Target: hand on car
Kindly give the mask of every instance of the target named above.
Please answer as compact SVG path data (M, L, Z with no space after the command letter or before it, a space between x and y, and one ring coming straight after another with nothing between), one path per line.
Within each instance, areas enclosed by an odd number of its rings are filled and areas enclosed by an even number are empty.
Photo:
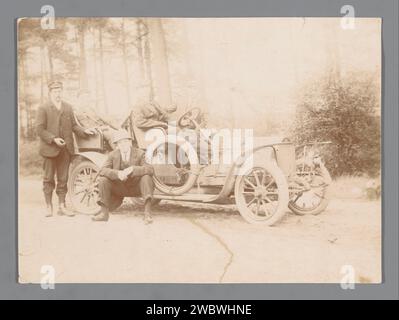
M131 166L129 167L124 169L123 172L127 175L125 176L129 176L133 171L133 167Z
M144 169L144 175L152 175L150 176L154 175L154 171L153 167L149 166L145 166Z
M127 180L128 176L125 172L124 170L120 170L119 172L118 170L118 179L122 181L123 181Z
M61 138L54 138L53 140L56 145L60 147L66 146L65 145L65 141Z
M94 135L96 134L96 130L93 128L88 128L84 130L84 133L88 135Z

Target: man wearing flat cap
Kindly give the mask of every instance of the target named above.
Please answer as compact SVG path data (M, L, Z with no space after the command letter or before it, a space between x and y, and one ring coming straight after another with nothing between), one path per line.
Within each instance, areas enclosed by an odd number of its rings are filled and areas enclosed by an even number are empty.
M49 101L38 109L36 121L36 127L37 133L40 138L40 147L39 152L44 159L43 166L43 188L46 204L46 217L53 216L52 194L55 188L58 198L58 209L57 213L60 215L73 216L74 214L67 209L65 203L67 188L68 174L71 156L74 152L73 133L81 137L85 137L95 134L95 130L82 128L76 122L72 106L62 100L62 96L63 84L58 81L53 81L48 84L49 94ZM57 185L55 182L55 174L57 177Z
M145 158L145 152L137 148L133 147L131 138L127 131L121 130L115 132L113 136L113 143L117 148L111 152L99 173L99 197L97 202L101 207L101 212L93 217L93 221L108 221L109 217L109 212L114 210L122 204L124 197L142 197L144 201L144 221L147 224L152 222L151 211L151 205L153 197L154 187L152 176L154 173L153 167L146 163Z

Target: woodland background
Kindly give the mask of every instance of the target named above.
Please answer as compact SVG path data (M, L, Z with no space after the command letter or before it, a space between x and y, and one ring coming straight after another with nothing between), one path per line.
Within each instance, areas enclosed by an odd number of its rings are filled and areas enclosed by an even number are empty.
M120 123L138 102L155 99L163 105L173 102L179 106L176 116L193 106L202 108L208 128L253 128L256 136L288 137L298 143L327 140L333 142L323 152L328 167L334 176L351 175L379 176L380 170L381 64L381 21L377 19L356 18L355 29L343 29L338 18L151 18L55 18L55 29L41 29L40 18L25 18L18 21L18 113L20 146L20 167L22 173L40 172L42 159L38 155L35 121L36 109L47 100L47 83L52 79L63 80L65 100L73 104L76 112L90 107L99 114Z

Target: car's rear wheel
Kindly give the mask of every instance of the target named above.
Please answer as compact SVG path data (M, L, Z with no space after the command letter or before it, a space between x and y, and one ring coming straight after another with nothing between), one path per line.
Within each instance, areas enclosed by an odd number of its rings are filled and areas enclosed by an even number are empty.
M290 200L288 204L289 209L298 215L317 215L325 210L329 203L329 185L325 183L324 179L322 175L317 173L313 173L308 176L304 176L301 178L306 180L310 188L309 190L297 192L292 192L290 195Z
M195 149L185 140L174 139L174 142L165 142L153 147L151 150L147 150L147 161L153 166L154 170L153 180L156 188L163 193L175 196L184 194L192 188L197 180L200 171L200 167L198 164L198 159Z
M279 221L286 213L289 196L287 182L283 173L276 165L268 164L261 167L254 167L244 174L237 177L235 184L234 194L237 207L242 217L249 223L256 224L272 225Z

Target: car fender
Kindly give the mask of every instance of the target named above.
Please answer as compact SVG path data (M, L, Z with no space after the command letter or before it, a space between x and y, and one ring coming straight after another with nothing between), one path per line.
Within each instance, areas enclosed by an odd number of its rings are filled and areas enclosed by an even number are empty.
M287 142L280 142L282 143L277 143L259 146L253 149L240 157L236 160L236 164L239 168L239 172L236 174L243 174L248 170L255 166L261 166L266 161L275 163L278 167L282 170L286 177L292 176L296 174L295 150L295 146L291 143Z
M222 201L226 199L233 191L237 175L244 174L249 169L256 165L260 166L261 165L258 161L254 161L254 155L262 153L262 150L267 151L269 157L261 161L275 161L275 156L274 145L262 145L248 150L235 159L227 174L225 182L223 187L220 193L214 198L208 201ZM271 150L270 152L267 150Z
M81 157L85 159L89 160L95 164L100 168L102 167L105 162L107 158L107 156L108 155L97 152L91 151L87 151L89 152L81 152L75 153L74 157Z

